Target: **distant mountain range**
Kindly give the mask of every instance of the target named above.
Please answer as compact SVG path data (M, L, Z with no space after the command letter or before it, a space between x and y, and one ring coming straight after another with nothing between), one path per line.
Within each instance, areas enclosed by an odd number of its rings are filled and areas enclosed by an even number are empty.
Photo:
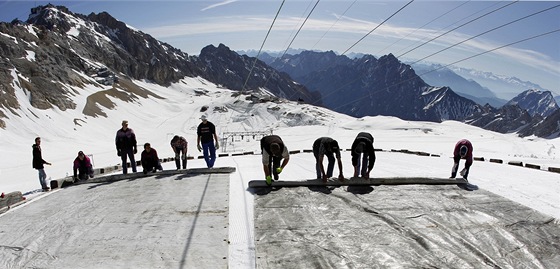
M446 86L450 87L458 94L474 101L481 105L489 104L495 107L499 107L507 103L507 100L498 98L491 90L479 84L474 80L465 78L459 75L450 69L442 67L441 65L429 64L431 65L417 63L412 66L419 76L426 82L431 85L438 86Z
M305 51L295 55L286 54L282 59L263 53L259 58L280 71L288 73L291 77L311 90L322 93L324 104L329 108L350 115L359 117L366 115L383 115L396 116L403 119L435 121L452 120L464 121L479 127L504 133L524 131L523 133L532 133L533 128L542 128L541 122L559 108L550 91L528 90L522 93L511 101L500 100L491 91L472 80L468 80L458 75L451 70L436 66L418 65L419 72L410 66L402 63L392 55L383 56L378 59L370 55L352 59L337 55L333 52L319 52ZM559 129L557 123L551 122L556 127L547 130L556 130L544 136L554 136ZM534 130L542 134L546 132ZM494 119L494 124L488 124Z
M89 98L83 114L96 117L107 117L100 108L112 109L111 97L130 102L136 102L142 98L160 98L149 90L136 85L132 80L142 80L164 86L169 86L185 77L200 77L228 89L253 94L255 99L278 98L303 101L357 117L381 115L395 116L407 120L435 121L456 120L502 132L517 132L523 135L539 134L544 137L557 137L560 130L557 122L549 121L552 127L541 124L558 113L541 107L551 98L534 90L510 104L506 111L479 104L472 100L458 94L448 85L441 84L431 85L418 76L412 67L401 62L391 54L376 58L370 55L357 55L353 58L337 55L333 52L302 51L279 60L265 53L257 59L236 53L223 44L203 48L199 56L191 56L142 32L130 28L107 13L83 15L73 13L65 7L49 5L32 8L28 20L0 24L0 128L4 128L8 115L16 115L26 107L22 102L26 102L38 109L57 108L62 111L77 108L72 96L84 90L86 85L106 88ZM498 118L504 113L510 115L499 128L489 123L491 118ZM486 95L479 98L494 98L483 86L477 90ZM26 96L17 95L14 87L23 88ZM551 113L547 117L540 113Z

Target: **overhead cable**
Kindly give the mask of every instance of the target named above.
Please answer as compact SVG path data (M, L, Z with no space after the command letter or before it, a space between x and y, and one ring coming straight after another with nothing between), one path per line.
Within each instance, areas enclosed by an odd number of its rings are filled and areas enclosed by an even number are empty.
M407 54L412 51L417 49L436 39L466 25L479 19L497 11L509 6L518 2L520 0L516 0L508 4L493 10L478 17L460 25L450 30L431 39L417 46L398 56L396 57L399 58Z
M346 50L340 55L343 55L347 53L345 52L347 52L369 35L378 28L391 18L402 10L414 1L415 0L412 0L409 2L394 13L373 29L361 38Z
M255 66L259 56L271 30L280 12L285 1L286 0L283 0L280 6L272 23L264 39L256 57L255 58L255 59L248 75L242 88L242 90L243 92L245 88L252 72Z
M413 31L409 33L405 36L396 41L382 49L376 54L380 54L388 48L399 42L414 33L435 21L448 14L466 4L471 0L464 2L458 6L450 10L435 18L421 26Z
M315 47L324 37L338 22L346 13L356 2L358 0L354 0L350 5L337 19L330 27L321 37L313 46L311 49L315 48Z
M438 30L438 34L439 32L443 32L443 30L447 29L460 22L465 20L470 17L474 16L474 15L479 13L483 11L491 8L500 4L500 2L497 2L485 8L472 14L457 21L445 27ZM414 42L407 46L395 52L393 52L393 55L396 55L405 50L415 45L415 44L423 42L429 38L431 37L427 36L416 42Z
M317 1L302 24L289 44L284 52L280 58L281 59L286 54L288 50L291 46L291 45L296 38L300 31L303 27L314 10L320 1L321 0L317 0Z
M556 29L551 31L540 34L533 36L520 40L503 45L489 50L473 55L451 63L434 69L423 73L416 76L420 77L426 74L442 69L461 62L483 55L487 53L491 52L507 47L523 42L551 34L558 32L560 32L560 29ZM411 79L404 80L374 92L370 92L370 94L383 91L400 84L404 83L415 78L409 78ZM356 102L366 97L363 97L356 99L332 109L335 110L348 105ZM337 89L333 93L350 84L358 80L359 78L352 81Z
M321 0L317 0L317 1L310 12L309 13L304 21L294 36L284 52L280 57L276 57L282 59L285 55L289 49L291 45L299 33L302 28L305 24L307 20L313 12L315 8L320 1ZM272 76L269 76L265 82L262 87L265 87Z
M544 12L558 7L560 6L560 4L555 6L554 6L531 14L515 20L499 26L486 31L477 35L471 37L455 44L446 48L440 50L427 56L412 63L409 65L413 65L432 56L449 49L468 41L485 34L501 28L514 23L533 16Z
M560 29L556 29L548 32L537 35L517 41L500 46L493 49L482 52L462 59L451 63L444 66L442 66L430 71L428 71L417 76L421 76L441 69L450 66L479 56L506 47L520 43L526 41L557 32L560 32Z

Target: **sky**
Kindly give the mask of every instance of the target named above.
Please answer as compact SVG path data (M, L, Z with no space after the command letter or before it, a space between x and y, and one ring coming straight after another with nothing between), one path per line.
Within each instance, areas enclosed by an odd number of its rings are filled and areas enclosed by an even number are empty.
M229 176L229 194L227 198L229 214L228 268L255 268L254 195L246 189L249 180L264 178L262 170L258 138L234 136L234 132L273 132L281 137L290 151L310 149L314 140L321 136L328 136L338 140L342 148L349 148L358 132L367 131L373 134L376 148L384 151L379 153L371 177L428 177L447 178L451 172L453 146L459 139L468 138L473 144L475 157L484 157L486 161L475 161L470 172L469 181L480 188L560 220L560 175L552 172L489 162L490 158L541 165L543 169L551 166L558 167L560 156L560 138L546 139L535 137L520 138L512 134L501 134L453 121L440 123L403 121L397 118L384 116L355 118L333 112L326 109L293 102L253 104L243 98L233 96L231 91L199 78L188 78L167 88L139 81L134 82L166 99L141 98L130 104L108 95L115 105L114 109L101 108L108 117L92 117L81 114L89 95L106 90L108 86L94 86L90 84L83 89L76 88L77 109L62 111L56 109L40 110L26 105L24 90L16 86L17 95L23 106L17 117L8 111L7 129L0 129L0 192L20 191L28 194L30 201L17 208L6 218L34 210L57 210L47 201L58 201L66 206L64 210L52 215L40 216L42 221L28 221L21 225L39 234L35 237L24 233L32 241L31 245L42 249L41 256L32 256L33 262L51 261L48 256L69 255L53 261L68 264L80 262L86 268L96 268L102 262L108 266L121 262L122 256L148 253L134 262L152 262L139 265L152 268L158 267L169 254L153 259L150 251L156 246L168 248L169 253L177 253L171 242L161 243L161 239L177 236L178 228L158 230L157 237L148 229L169 223L187 225L191 219L180 218L168 222L170 215L157 210L147 219L155 221L151 226L144 217L133 214L142 206L149 210L171 204L180 204L179 195L165 195L166 199L152 199L138 198L138 188L140 192L190 190L177 184L195 180L191 178L181 181L165 178L158 180L126 180L111 184L88 184L49 193L44 196L32 192L40 188L36 170L31 168L31 146L36 136L41 136L43 158L53 164L45 168L48 177L55 179L71 174L71 164L79 149L91 156L96 169L121 163L114 148L114 137L122 119L128 119L130 128L135 131L139 145L149 141L162 158L174 156L168 142L176 134L184 136L189 143L188 155L195 158L188 163L188 168L205 167L195 146L196 127L200 122L200 108L205 105L211 109L205 113L216 126L220 141L219 153L255 152L251 155L217 158L216 167L235 167L236 171ZM314 159L311 153L294 153L281 175L282 180L303 180L315 177ZM136 244L124 243L118 259L107 260L105 244L92 244L100 232L111 246L120 238L145 238ZM353 172L349 151L342 152L343 174L348 178ZM441 157L430 157L392 152L390 151L404 149L427 152ZM112 199L136 201L120 208L103 202ZM129 224L128 229L107 229L120 223ZM174 163L166 162L163 170L175 170ZM195 232L207 231L207 226L199 224ZM487 216L479 216L481 221L496 222ZM70 255L73 246L83 251ZM88 215L103 216L95 219L81 218ZM83 204L107 206L105 210ZM375 197L376 192L362 196ZM67 236L55 236L62 232ZM207 94L200 95L202 88ZM194 207L200 201L194 200Z
M560 32L553 32L560 29L560 2L556 1L378 1L339 1L327 0L319 1L287 0L243 1L227 0L223 1L49 1L53 4L66 6L74 13L87 14L106 11L119 20L192 55L198 55L201 49L208 45L216 46L221 43L236 51L257 50L283 52L289 48L326 51L331 50L340 54L361 53L371 54L378 57L391 53L403 61L415 61L419 60L480 70L500 75L513 76L525 81L530 81L560 95ZM39 1L1 1L0 6L0 21L10 21L15 18L26 20L31 7L48 3Z

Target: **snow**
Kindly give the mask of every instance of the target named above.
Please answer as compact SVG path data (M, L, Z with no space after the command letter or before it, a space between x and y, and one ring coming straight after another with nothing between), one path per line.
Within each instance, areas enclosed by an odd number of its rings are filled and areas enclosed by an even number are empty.
M134 81L138 86L152 93L148 98L136 97L126 101L107 94L114 106L112 110L96 104L108 116L86 116L82 113L88 96L109 89L89 86L84 89L72 87L79 94L72 99L78 105L76 110L61 111L57 109L38 110L29 105L27 93L14 82L22 109L16 113L0 108L7 116L7 129L0 129L0 157L0 192L20 191L27 194L31 202L42 203L42 196L32 192L40 187L36 170L31 168L31 146L38 135L42 138L43 158L54 165L45 167L47 176L54 179L71 174L72 162L79 150L91 155L96 168L111 166L121 163L115 152L114 136L122 120L126 119L136 134L139 146L149 141L162 158L174 156L168 142L174 134L183 135L189 143L188 155L195 158L188 163L188 168L205 167L196 148L196 126L200 123L201 108L206 105L209 110L204 112L216 126L220 139L225 132L272 132L282 137L289 151L310 149L314 140L322 135L337 139L343 149L349 148L358 132L367 131L373 134L376 148L384 150L378 153L372 177L391 177L402 176L446 178L450 175L453 145L460 139L467 138L473 143L475 157L484 157L485 161L474 161L468 181L485 190L531 208L556 219L560 219L560 174L546 171L547 167L560 167L560 139L520 138L512 134L500 134L454 121L440 123L404 121L397 118L384 116L355 118L333 112L326 109L294 102L270 103L252 103L245 99L246 95L237 95L201 78L187 78L167 88L144 81ZM217 158L216 167L235 167L236 171L229 176L229 245L228 268L251 268L255 266L254 218L254 195L247 190L247 181L263 178L258 137L229 137L228 142L221 140L220 153L227 153L231 156ZM281 174L282 179L307 179L315 177L314 159L311 153L292 154L290 162ZM349 178L353 172L348 150L342 153L344 175ZM542 166L540 170L508 165L508 161L518 161ZM430 157L392 152L401 149L426 152L439 156ZM16 214L28 206L29 202L0 216L0 223L6 214ZM46 226L54 223L45 223L41 215L32 220ZM68 190L64 189L47 195L65 196ZM164 170L174 170L174 163L164 163ZM503 164L491 163L489 159L503 159ZM235 156L231 153L253 152L254 154ZM125 231L121 231L124 237L134 237ZM122 250L133 254L134 248Z

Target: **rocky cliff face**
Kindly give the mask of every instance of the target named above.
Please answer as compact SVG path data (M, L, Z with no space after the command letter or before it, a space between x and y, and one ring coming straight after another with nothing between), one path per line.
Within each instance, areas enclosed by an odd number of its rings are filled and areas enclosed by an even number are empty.
M535 135L539 137L552 138L556 138L560 136L560 109L554 112L545 118L539 121L535 121L535 123L528 126L520 130L519 133L520 136L528 136Z
M128 83L123 83L122 79L147 80L160 85L167 86L187 76L191 77L200 76L228 88L241 90L253 62L254 58L242 57L222 45L218 48L208 47L203 50L200 58L189 55L140 31L129 28L126 24L117 20L107 13L91 14L87 16L73 13L63 6L49 5L32 8L27 22L15 21L8 23L0 23L0 119L0 128L6 126L2 120L6 117L6 110L16 115L21 106L14 90L15 86L24 89L31 105L40 109L56 107L62 111L77 108L71 97L86 84L97 84L117 87L132 97L139 95L150 96ZM295 100L301 97L309 100L314 99L320 104L320 95L310 93L306 88L293 82L289 77L274 70L259 62L256 66L244 90L251 91L264 91Z
M221 43L218 47L210 45L202 49L199 58L203 64L201 76L209 80L233 90L260 92L263 88L279 97L291 100L302 99L309 103L317 105L321 105L321 96L316 92L310 92L303 86L295 82L286 74L278 71L259 60L255 62L255 58L249 57L245 55L241 56Z
M525 110L515 105L507 105L498 109L488 106L484 107L483 111L474 114L465 121L468 123L485 129L503 133L511 133L516 132L523 128L525 128L538 121L540 119L535 119Z
M559 108L553 96L550 91L542 91L535 89L531 89L521 93L508 102L506 105L517 105L522 108L528 111L532 116L539 115L543 117L547 117L559 109Z
M486 129L504 133L517 133L522 136L537 135L544 137L558 136L556 129L558 125L553 119L543 119L559 109L549 92L528 91L513 99L509 104L498 109L488 105L482 106L467 98L459 96L450 87L434 87L429 85L420 78L410 66L402 63L392 55L387 55L377 59L369 54L351 60L345 56L338 56L331 52L314 52L308 51L293 55L285 55L282 59L265 56L261 58L275 68L287 73L297 81L310 89L321 93L326 107L355 117L382 115L394 116L407 120L439 121L448 120L462 121ZM553 126L544 128L545 122Z
M288 55L281 59L276 59L268 64L287 73L300 83L322 94L324 106L339 112L358 117L380 115L394 116L407 120L439 121L448 120L462 120L474 112L480 109L475 103L454 93L450 88L442 87L433 87L425 83L414 71L410 66L402 63L390 54L377 59L369 54L357 59L350 59L345 56L337 56L332 52L308 52L295 55Z

